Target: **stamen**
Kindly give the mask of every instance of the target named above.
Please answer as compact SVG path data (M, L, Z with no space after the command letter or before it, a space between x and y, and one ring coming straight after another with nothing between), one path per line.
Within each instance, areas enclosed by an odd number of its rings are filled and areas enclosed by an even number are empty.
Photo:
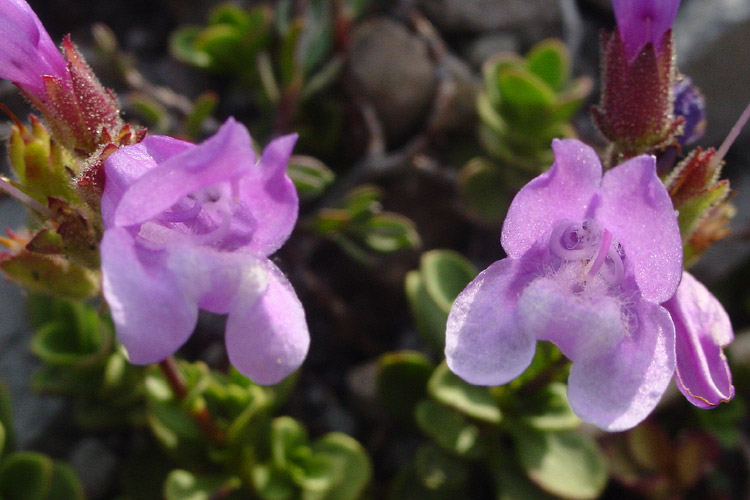
M220 212L221 220L218 226L214 229L206 233L192 236L192 240L197 243L207 245L219 241L229 234L232 218L229 213L223 211Z
M612 275L608 281L610 285L614 286L622 282L624 275L624 269L623 258L618 249L618 245L611 245L607 255L607 260L612 262L613 269L612 271Z
M188 220L193 219L202 211L202 205L196 200L191 198L193 205L185 209L181 209L175 210L173 206L169 211L164 212L159 216L159 220L166 222L184 222Z
M602 242L595 259L589 270L587 274L590 276L594 276L598 273L605 261L609 253L610 247L612 240L612 233L605 229L604 228L604 233L602 238Z
M728 150L740 133L744 126L750 118L750 104L745 109L736 123L730 131L728 135L719 148L713 160L713 164L716 165L722 161Z

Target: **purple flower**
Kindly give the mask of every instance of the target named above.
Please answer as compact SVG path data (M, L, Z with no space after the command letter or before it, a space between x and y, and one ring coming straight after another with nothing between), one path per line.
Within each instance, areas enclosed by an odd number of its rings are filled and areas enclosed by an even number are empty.
M70 80L65 61L38 18L29 5L23 0L0 0L0 78L10 80L27 93L43 101L47 93L43 76L51 76L66 82Z
M681 0L612 0L614 11L619 32L630 60L635 58L648 43L652 43L657 53L661 50L664 34L670 30L676 15Z
M678 387L689 402L703 409L713 408L722 402L727 402L733 398L735 392L727 360L721 349L732 342L734 335L728 315L719 302L704 286L688 273L684 271L681 283L675 295L662 305L670 312L675 325L676 335L676 372L675 377Z
M603 174L596 152L578 140L554 140L555 161L550 170L528 183L514 198L503 227L501 242L508 256L483 271L456 299L448 319L446 335L446 356L449 367L466 381L481 385L501 385L520 375L530 363L538 340L552 341L573 362L568 383L568 397L572 408L582 419L610 431L629 429L645 418L654 408L672 377L675 366L675 329L669 314L660 304L673 296L682 274L682 247L677 218L670 199L656 172L653 156L638 156Z
M104 297L109 304L120 342L127 348L132 363L147 364L160 361L175 352L188 338L195 327L199 308L216 314L228 314L225 340L231 364L259 384L276 383L297 368L306 356L309 340L304 311L292 287L279 269L267 258L286 241L297 219L298 203L296 191L285 171L296 136L284 136L270 143L257 161L247 129L230 118L213 137L198 145L162 136L148 136L141 143L115 151L105 162L106 183L101 203L105 231L101 246Z
M683 117L682 132L677 138L679 142L682 146L695 142L703 135L706 125L706 115L704 98L699 89L693 85L690 78L683 76L674 86L673 90L674 98L674 113L675 117Z

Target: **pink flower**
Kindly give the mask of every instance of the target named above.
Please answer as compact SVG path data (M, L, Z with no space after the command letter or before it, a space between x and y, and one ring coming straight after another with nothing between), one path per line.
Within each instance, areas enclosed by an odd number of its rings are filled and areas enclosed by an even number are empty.
M116 150L105 162L106 181L101 204L105 232L101 246L103 290L115 324L118 338L128 351L131 361L137 364L155 363L174 353L188 338L195 327L199 308L216 314L227 314L226 344L230 362L253 381L267 385L280 381L299 366L307 354L309 338L304 312L295 292L280 270L267 258L287 240L297 219L298 201L296 191L285 171L296 136L284 136L270 143L257 160L247 130L230 118L213 137L198 145L162 136L148 136L141 143Z
M675 327L668 311L659 304L673 297L682 276L682 244L675 211L665 188L655 173L655 157L641 155L602 174L602 167L594 150L577 140L557 140L552 143L556 159L550 170L528 183L514 198L502 229L502 245L508 255L481 273L456 299L448 319L446 335L446 356L449 367L468 382L483 385L501 385L520 375L530 363L538 340L552 341L573 362L568 382L568 398L573 411L583 419L611 432L634 427L652 411L668 385L675 368Z
M690 273L684 272L680 285L675 295L662 305L670 312L675 325L676 333L676 370L675 379L678 387L685 397L694 405L704 409L712 408L732 399L735 393L730 370L722 349L731 343L734 337L731 323L727 314L717 299L698 281Z
M69 83L70 79L65 61L38 18L29 5L23 0L0 0L0 78L10 80L27 93L43 101L46 97L46 90L43 76L50 76Z
M635 58L648 43L652 43L657 53L661 50L665 33L670 30L676 15L681 0L612 0L614 11L619 32L630 60Z

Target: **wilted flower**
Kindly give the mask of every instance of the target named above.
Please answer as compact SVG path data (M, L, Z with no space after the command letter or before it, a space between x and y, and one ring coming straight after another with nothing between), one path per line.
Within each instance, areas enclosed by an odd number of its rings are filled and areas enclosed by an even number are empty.
M285 171L296 136L284 136L270 143L257 162L247 129L230 118L213 137L198 145L162 136L149 136L140 143L117 150L105 162L106 183L101 203L105 232L101 246L104 297L109 304L119 340L126 346L131 361L137 364L157 363L173 353L187 340L196 325L198 309L227 315L226 344L230 362L255 382L267 384L281 380L300 365L308 350L309 338L303 309L294 291L280 270L267 258L286 241L297 219L298 201L296 191Z
M674 296L662 305L670 312L675 325L676 337L676 368L675 379L678 387L689 402L701 408L708 409L733 399L735 392L729 367L722 349L732 342L734 337L730 319L718 300L698 281L690 273L684 272L681 283Z
M634 59L648 43L652 43L657 53L661 50L665 33L670 30L676 15L681 0L612 0L613 7L620 36L630 59Z
M660 304L674 296L682 275L682 245L676 216L670 198L656 174L654 157L644 155L632 159L604 173L595 151L578 140L558 140L552 143L556 160L550 170L528 183L514 198L503 227L501 243L508 257L489 266L458 296L449 315L446 334L446 357L451 370L472 384L501 385L520 375L532 360L537 339L554 342L573 363L568 382L568 396L572 409L583 419L611 432L633 427L651 412L669 383L675 369L675 328L668 312Z

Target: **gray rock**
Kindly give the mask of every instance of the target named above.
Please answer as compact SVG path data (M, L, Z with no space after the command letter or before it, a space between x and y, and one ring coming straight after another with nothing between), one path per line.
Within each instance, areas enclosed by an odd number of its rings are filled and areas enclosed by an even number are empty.
M689 2L680 12L674 28L677 51L677 60L681 71L692 78L693 82L702 90L706 98L708 127L706 135L700 140L700 144L719 145L750 100L750 67L747 48L750 43L750 3L746 0L701 0ZM750 138L750 127L744 127L743 138Z
M354 31L351 50L350 69L352 78L365 97L374 107L384 127L389 143L394 143L404 139L426 115L434 96L437 83L434 64L429 54L427 44L421 39L410 32L402 25L385 18L377 18L363 24Z
M517 53L521 50L517 37L504 32L491 32L480 36L470 45L466 51L466 55L470 63L478 68L486 61L496 54L506 52Z
M39 363L29 350L31 336L29 327L25 318L25 298L21 290L14 284L0 276L0 350L0 380L7 385L11 393L14 419L14 427L18 446L22 449L27 448L41 437L63 410L63 400L41 396L32 392L29 387L32 375ZM6 227L18 228L24 225L26 218L24 209L12 199L0 199L0 231L4 231Z
M555 0L420 0L419 5L433 22L442 30L446 32L464 32L511 31L520 29L537 31L541 37L550 36L549 27L561 24L561 14L559 2Z

